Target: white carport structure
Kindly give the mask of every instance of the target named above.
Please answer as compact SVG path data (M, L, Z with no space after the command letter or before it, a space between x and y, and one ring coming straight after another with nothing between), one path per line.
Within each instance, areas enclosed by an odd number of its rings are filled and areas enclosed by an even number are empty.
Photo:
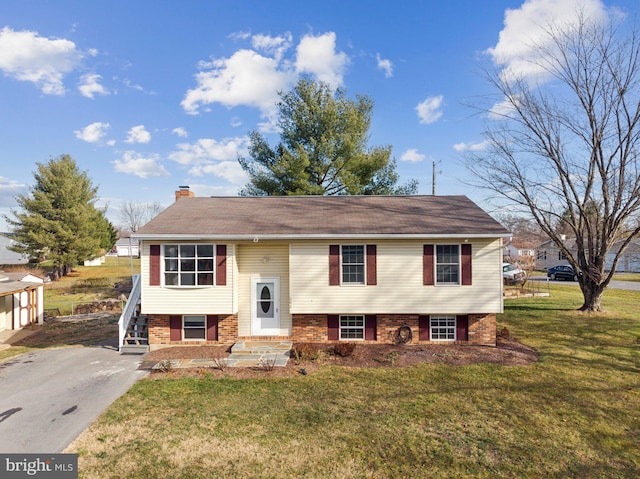
M18 330L30 325L42 324L44 319L44 282L42 278L27 272L12 273L0 272L0 330Z

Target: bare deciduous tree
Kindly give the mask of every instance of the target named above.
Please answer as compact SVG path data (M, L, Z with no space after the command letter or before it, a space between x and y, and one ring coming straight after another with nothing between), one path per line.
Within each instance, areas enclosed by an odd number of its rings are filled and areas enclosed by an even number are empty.
M123 204L120 213L120 218L123 223L124 228L128 229L130 232L134 233L141 227L162 211L163 206L156 202L138 202L128 201Z
M490 147L487 151L473 153L467 157L467 166L477 179L477 184L493 191L496 199L519 207L533 218L562 251L571 265L582 273L579 282L584 298L581 311L600 311L602 296L614 273L619 259L630 241L640 234L637 218L640 211L640 46L637 29L625 30L623 23L606 23L578 14L575 24L551 25L545 29L546 37L532 45L538 59L529 63L530 70L539 72L534 79L507 69L488 72L488 79L504 101L500 110L501 120L490 124L485 132ZM575 239L575 249L562 242L557 226L561 221ZM607 253L615 253L609 272L604 270ZM622 248L611 249L620 240Z

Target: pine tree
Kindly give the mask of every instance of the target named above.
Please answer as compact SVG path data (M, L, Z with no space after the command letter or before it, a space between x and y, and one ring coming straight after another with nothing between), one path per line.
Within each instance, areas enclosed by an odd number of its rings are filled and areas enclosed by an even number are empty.
M105 216L105 211L96 208L97 190L85 172L79 170L74 160L68 155L63 155L44 164L38 163L37 172L34 172L35 184L27 195L19 195L16 199L21 211L12 211L13 218L4 217L13 228L15 243L11 250L26 255L33 259L47 259L53 262L54 276L65 275L74 266L88 259L96 257L101 251L110 249L115 242L115 230Z
M417 188L417 182L413 180L401 187L396 186L398 177L395 160L391 158L391 146L371 147L367 145L373 102L366 96L357 96L355 101L347 98L342 90L332 90L328 84L302 78L291 92L282 95L277 105L279 114L278 125L281 131L281 142L273 149L261 134L255 131L250 134L249 158L238 158L242 168L248 173L251 182L240 192L244 195L330 195L353 194L413 194Z

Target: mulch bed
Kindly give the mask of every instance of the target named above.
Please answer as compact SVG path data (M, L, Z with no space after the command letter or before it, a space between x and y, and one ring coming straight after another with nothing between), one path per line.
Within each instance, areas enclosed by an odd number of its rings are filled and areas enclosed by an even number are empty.
M302 369L309 375L325 365L340 366L353 368L406 367L424 363L433 363L453 365L465 365L481 363L490 363L508 366L523 366L535 363L538 359L538 353L533 349L510 338L499 338L496 347L456 345L428 345L356 344L352 356L342 357L331 353L329 344L319 344L320 354L316 360L302 360L290 359L287 367L268 370L261 368L225 368L221 370L210 368L175 369L168 372L154 372L153 377L198 375L206 373L221 377L263 377L267 375L273 377L287 377L301 374ZM148 368L165 359L186 359L219 358L227 355L231 346L219 346L171 347L150 352L144 357L143 366Z

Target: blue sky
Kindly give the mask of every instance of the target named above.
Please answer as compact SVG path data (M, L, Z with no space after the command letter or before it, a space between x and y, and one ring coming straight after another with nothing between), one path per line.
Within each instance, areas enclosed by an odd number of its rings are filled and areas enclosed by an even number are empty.
M632 19L640 9L635 0L470 0L382 2L329 1L129 1L2 0L0 8L0 215L15 207L14 195L27 193L37 165L62 154L70 154L99 188L100 205L108 204L108 217L119 225L119 209L124 201L172 203L177 185L189 185L197 196L234 195L247 181L235 158L246 153L248 131L261 130L274 145L279 138L274 128L274 105L279 90L287 90L304 74L346 89L347 95L366 94L375 100L370 145L392 145L402 183L412 178L419 180L419 194L432 193L432 162L437 162L437 194L465 194L482 204L485 193L468 188L460 158L465 149L483 149L482 123L492 120L470 105L490 106L489 87L480 74L484 66L515 67L528 54L526 46L546 22L575 16L576 4L603 18L621 12ZM0 231L7 227L0 218Z

